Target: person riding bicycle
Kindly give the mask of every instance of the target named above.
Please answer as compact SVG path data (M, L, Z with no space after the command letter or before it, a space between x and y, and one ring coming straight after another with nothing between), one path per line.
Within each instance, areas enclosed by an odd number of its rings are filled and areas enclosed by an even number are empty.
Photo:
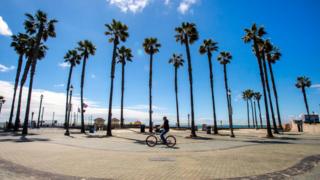
M170 128L169 125L169 121L165 115L163 118L163 123L161 127L162 128L160 132L161 132L160 136L164 144L165 144L167 143L165 137L164 137L166 133L168 133Z

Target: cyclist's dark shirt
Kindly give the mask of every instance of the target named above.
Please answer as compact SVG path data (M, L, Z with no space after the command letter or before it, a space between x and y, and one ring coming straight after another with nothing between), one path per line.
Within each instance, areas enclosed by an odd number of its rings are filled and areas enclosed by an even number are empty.
M163 126L164 130L169 131L170 127L169 126L169 121L168 120L164 120L164 122Z

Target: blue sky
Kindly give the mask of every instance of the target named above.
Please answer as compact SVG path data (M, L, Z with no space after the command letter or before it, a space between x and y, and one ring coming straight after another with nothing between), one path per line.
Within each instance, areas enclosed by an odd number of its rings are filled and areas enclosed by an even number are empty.
M319 10L320 2L316 0L284 0L280 1L272 0L265 1L245 0L133 0L129 1L119 0L60 0L56 1L42 0L6 0L1 2L0 10L1 22L5 22L13 34L24 31L23 27L24 13L33 13L39 9L47 12L48 16L59 21L56 26L57 37L46 42L49 48L46 58L39 62L35 78L34 89L40 93L45 91L62 96L65 90L68 68L63 68L59 64L63 62L63 57L67 50L74 48L79 40L90 39L97 47L96 55L91 57L87 63L86 82L84 90L86 99L95 109L88 111L87 115L107 117L106 110L109 91L109 79L112 47L103 32L107 30L103 24L110 23L112 19L117 19L128 25L130 36L125 45L133 49L134 55L133 62L126 65L126 78L125 105L130 120L146 120L148 100L148 70L149 60L142 48L142 43L145 37L157 37L162 46L154 61L153 92L156 120L165 114L175 121L175 105L173 79L173 67L167 63L172 53L181 53L185 57L185 48L174 40L174 28L185 21L197 23L200 39L191 46L194 80L195 115L197 123L212 122L212 111L210 98L209 73L207 58L198 54L198 49L204 38L211 38L218 42L219 50L231 51L233 58L232 62L228 67L228 74L230 86L232 90L235 124L244 124L246 120L245 104L241 99L241 92L248 88L261 91L258 66L249 46L243 43L241 38L244 34L243 29L251 26L253 22L265 26L269 39L282 50L283 57L274 67L282 116L286 119L296 116L305 111L301 92L294 85L297 76L302 75L310 77L315 87L308 89L308 95L311 111L319 112L320 79L319 74L320 65L319 58L320 47L318 43L320 39ZM3 86L10 85L6 82L13 82L17 63L17 56L10 46L10 32L0 30L0 80ZM214 73L217 116L226 125L227 112L222 66L214 59ZM179 70L179 90L180 110L184 123L190 109L189 102L189 87L186 65ZM114 100L114 108L118 109L120 105L120 84L121 76L119 66L116 72ZM54 106L48 109L45 117L51 117L51 111L55 111L59 115L63 115L60 109L65 104L53 98ZM79 87L81 67L79 65L73 75L72 83L75 87L75 95L79 94ZM5 121L11 102L5 104L0 121ZM2 87L1 93L7 95L9 101L13 93L11 89ZM34 97L32 107L36 113L38 97ZM6 88L10 92L3 92Z

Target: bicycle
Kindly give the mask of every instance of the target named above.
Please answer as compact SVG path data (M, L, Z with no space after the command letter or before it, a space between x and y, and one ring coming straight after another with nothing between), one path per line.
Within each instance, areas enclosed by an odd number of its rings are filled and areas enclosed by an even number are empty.
M154 147L158 142L162 142L162 140L160 136L160 133L156 132L155 134L150 134L152 135L147 136L146 140L146 144L150 147ZM172 135L168 135L167 137L166 135L166 139L167 143L166 144L167 146L172 148L173 147L176 145L176 138Z

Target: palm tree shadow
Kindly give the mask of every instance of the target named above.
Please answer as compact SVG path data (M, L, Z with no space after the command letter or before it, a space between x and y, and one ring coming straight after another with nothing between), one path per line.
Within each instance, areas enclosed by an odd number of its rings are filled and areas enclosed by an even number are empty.
M17 132L7 132L9 131L5 132L7 131L3 131L1 132L0 133L0 137L3 136L21 136L21 133ZM28 136L38 135L40 134L33 133L29 133Z
M146 145L146 144L145 140L142 140L130 138L117 136L113 136L113 137L123 139L132 141L137 144L141 144Z
M214 140L214 138L208 137L204 137L200 136L192 137L188 136L184 138L188 139L199 140Z
M247 140L243 142L257 143L260 144L294 144L286 141L267 141L253 140Z
M30 142L34 142L38 141L41 142L50 141L50 139L46 138L27 138L26 136L22 136L18 139L0 139L0 142L12 142L21 143Z

